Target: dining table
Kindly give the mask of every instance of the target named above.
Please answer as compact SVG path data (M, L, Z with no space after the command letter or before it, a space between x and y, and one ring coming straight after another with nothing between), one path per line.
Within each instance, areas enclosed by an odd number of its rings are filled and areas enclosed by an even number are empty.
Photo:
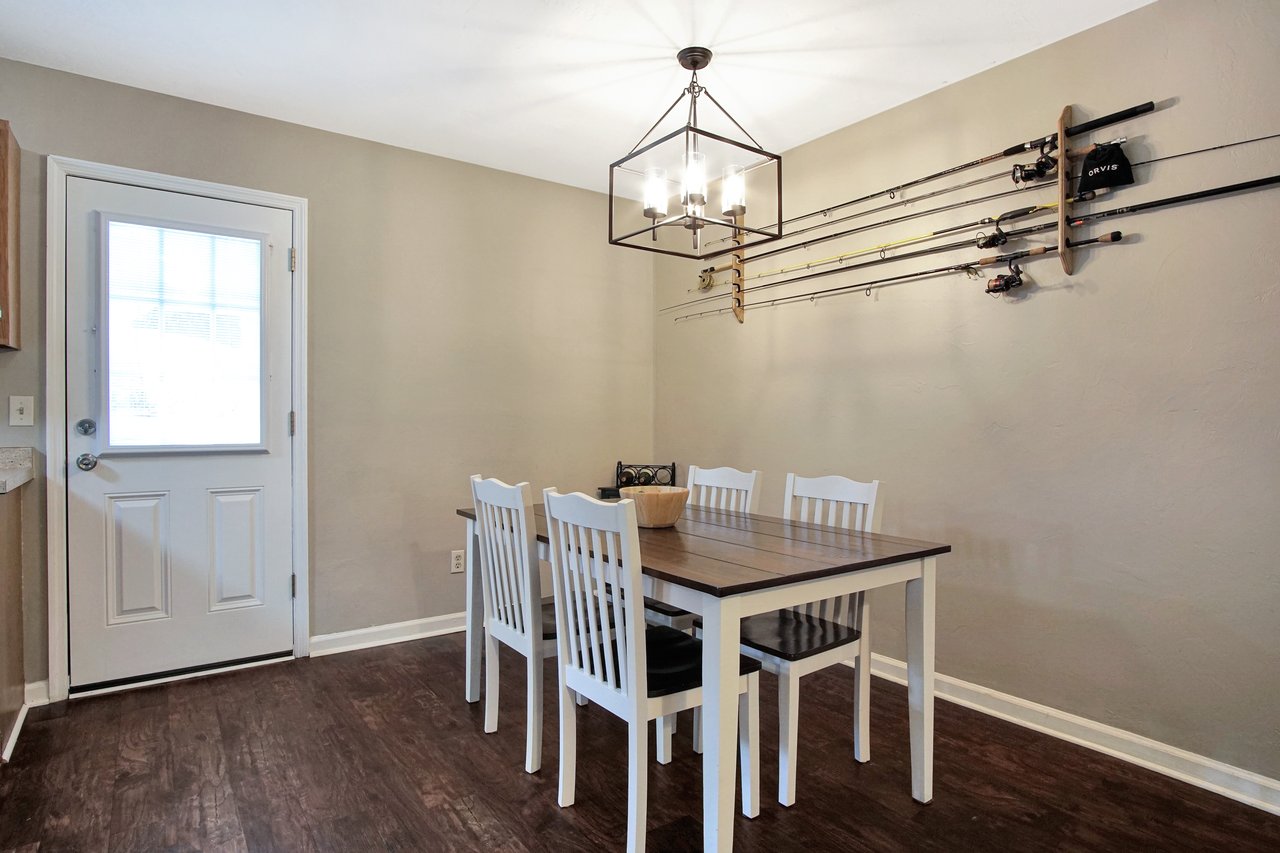
M733 844L736 768L740 622L748 616L901 583L905 585L905 613L912 798L924 804L932 800L934 688L935 593L937 557L951 551L949 545L760 515L687 505L674 527L639 529L644 595L700 615L703 663L703 836L706 851L731 851ZM469 702L479 701L483 634L483 604L474 508L456 510L466 521L465 699ZM534 505L540 555L546 560L547 524L543 505Z

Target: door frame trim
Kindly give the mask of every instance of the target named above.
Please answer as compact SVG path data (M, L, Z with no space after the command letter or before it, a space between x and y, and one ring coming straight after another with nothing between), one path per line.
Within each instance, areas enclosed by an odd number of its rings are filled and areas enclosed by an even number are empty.
M296 421L291 449L292 489L292 571L297 579L293 610L293 656L306 657L310 652L309 581L307 362L307 199L251 189L49 155L47 161L46 232L45 428L46 452L49 700L55 702L69 697L69 658L67 510L66 315L66 181L73 176L288 210L293 213L293 238L296 254L292 298L292 405Z

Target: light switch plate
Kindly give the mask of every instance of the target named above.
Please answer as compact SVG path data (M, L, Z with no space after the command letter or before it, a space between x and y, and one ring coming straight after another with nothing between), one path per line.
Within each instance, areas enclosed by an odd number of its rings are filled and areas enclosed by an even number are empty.
M14 426L34 426L34 396L9 396L9 425Z

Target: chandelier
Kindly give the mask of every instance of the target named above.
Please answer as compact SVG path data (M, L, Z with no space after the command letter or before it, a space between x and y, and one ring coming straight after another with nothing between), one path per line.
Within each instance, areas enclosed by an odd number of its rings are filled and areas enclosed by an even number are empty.
M690 83L625 157L611 164L609 190L609 243L693 259L711 258L781 238L782 234L781 156L764 150L698 81L698 71L708 66L713 53L705 47L687 47L676 54L681 66L692 73ZM649 139L687 97L686 124L654 140ZM704 126L699 125L699 100L705 98L719 114L704 110ZM707 119L720 123L715 133ZM744 138L730 138L735 131Z

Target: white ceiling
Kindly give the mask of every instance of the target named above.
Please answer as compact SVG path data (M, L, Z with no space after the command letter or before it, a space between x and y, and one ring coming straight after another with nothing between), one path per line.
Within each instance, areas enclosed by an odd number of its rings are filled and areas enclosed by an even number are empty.
M856 0L221 0L0 0L0 56L590 189L605 189L609 162L623 156L675 98L689 76L675 63L674 52L692 43L711 47L716 57L699 79L765 148L780 152L1144 5L1152 0ZM981 106L999 114L1000 94Z

